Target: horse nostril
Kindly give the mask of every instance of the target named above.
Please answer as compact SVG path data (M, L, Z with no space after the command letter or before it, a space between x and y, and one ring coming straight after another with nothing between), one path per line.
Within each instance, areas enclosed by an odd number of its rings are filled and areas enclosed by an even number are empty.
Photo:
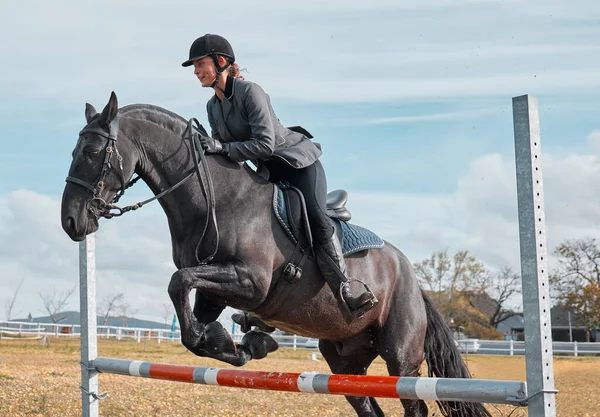
M68 231L73 232L75 227L75 222L74 218L69 216L66 221L66 226Z

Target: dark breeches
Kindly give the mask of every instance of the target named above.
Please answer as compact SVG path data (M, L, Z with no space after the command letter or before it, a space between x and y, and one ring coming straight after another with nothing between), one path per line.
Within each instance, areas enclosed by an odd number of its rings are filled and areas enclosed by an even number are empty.
M334 229L326 212L327 184L324 170L321 163L317 160L312 165L299 169L294 168L285 163L277 161L267 161L265 164L270 173L269 181L274 182L282 181L287 182L298 189L303 193L306 203L309 220L311 226L314 242L318 244L327 240L333 234Z

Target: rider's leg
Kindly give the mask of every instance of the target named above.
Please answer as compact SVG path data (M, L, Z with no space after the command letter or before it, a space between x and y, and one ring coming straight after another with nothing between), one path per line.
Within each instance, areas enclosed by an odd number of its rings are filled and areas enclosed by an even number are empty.
M300 169L289 168L285 170L285 179L298 188L304 196L314 241L319 269L336 296L340 294L352 314L357 317L361 316L376 304L377 300L373 293L361 285L350 285L341 245L338 238L334 227L326 213L327 184L324 170L318 159L313 165Z

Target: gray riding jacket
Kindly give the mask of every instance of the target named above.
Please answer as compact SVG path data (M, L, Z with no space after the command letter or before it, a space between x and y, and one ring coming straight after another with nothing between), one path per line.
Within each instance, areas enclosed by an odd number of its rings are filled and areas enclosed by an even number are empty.
M295 168L303 168L314 163L322 154L320 144L312 141L306 135L283 126L277 118L271 105L270 98L258 84L232 77L228 77L225 90L225 96L222 103L215 94L208 102L207 107L208 119L210 124L212 137L224 143L229 143L229 157L233 160L238 162L250 160L257 166L257 172L268 179L268 172L262 162L269 160L279 160Z

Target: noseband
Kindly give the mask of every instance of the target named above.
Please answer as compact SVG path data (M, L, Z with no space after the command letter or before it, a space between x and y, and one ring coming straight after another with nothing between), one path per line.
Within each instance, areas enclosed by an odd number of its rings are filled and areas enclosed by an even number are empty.
M111 124L108 133L100 128L90 127L85 127L80 131L79 136L89 133L96 134L107 139L104 160L98 177L94 185L73 176L67 176L66 181L83 187L92 193L92 198L87 202L88 210L98 219L102 217L109 219L120 216L130 211L136 210L147 204L164 196L175 190L196 173L197 174L207 206L207 213L206 220L200 240L196 248L195 255L198 263L204 263L212 260L218 248L219 242L219 235L216 218L214 189L210 171L206 163L204 151L198 152L199 132L208 135L203 127L195 117L188 121L187 126L182 135L182 139L187 138L190 142L194 164L194 169L177 183L149 199L124 207L120 207L116 204L128 188L132 186L140 179L139 175L125 184L123 168L123 159L116 146L117 138L115 125ZM111 161L113 154L116 155L120 176L121 186L114 198L107 202L100 196L104 188L106 176L113 165ZM200 262L198 256L198 249L205 235L208 225L212 219L216 234L216 243L213 253ZM207 183L201 173L198 155L200 155L201 162Z
M107 132L99 128L86 127L80 131L79 136L89 133L96 134L107 139L104 160L97 180L92 184L72 176L67 176L66 181L76 184L85 188L93 194L92 198L88 203L88 209L98 220L100 217L109 218L122 215L123 211L114 205L124 193L125 189L131 186L139 177L124 185L123 173L122 156L120 155L116 146L117 135L111 131ZM116 155L120 172L121 188L111 202L107 202L101 197L101 193L104 189L106 176L112 166L111 161L113 154ZM112 208L120 210L118 213L111 213ZM98 204L94 208L94 202Z

